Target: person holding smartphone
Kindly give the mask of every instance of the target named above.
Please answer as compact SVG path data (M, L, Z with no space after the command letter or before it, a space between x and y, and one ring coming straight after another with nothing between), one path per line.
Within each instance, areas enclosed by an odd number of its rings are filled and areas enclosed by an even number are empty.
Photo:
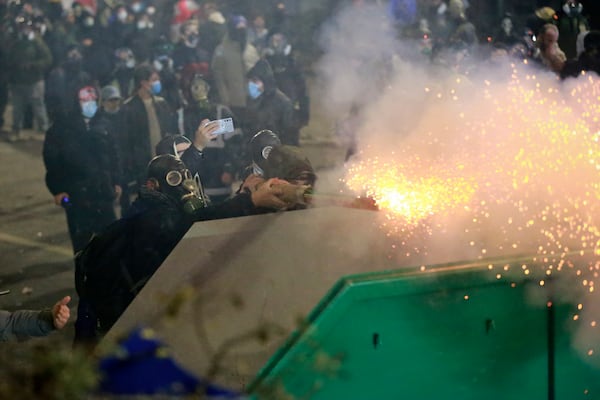
M233 191L231 186L242 166L240 154L243 147L240 129L235 129L236 121L230 109L223 105L212 102L209 97L210 86L201 74L195 74L189 80L184 82L184 93L188 101L188 105L183 111L183 122L185 134L194 144L197 151L201 153L202 159L202 167L198 169L199 175L206 194L210 199L212 203L219 203L230 197ZM222 133L209 137L204 137L200 130L211 120L209 128L215 130L210 132ZM228 129L218 129L221 123L216 121L223 121L223 124L228 125ZM183 159L187 166L189 160ZM194 168L189 164L190 170ZM224 123L229 120L229 124Z

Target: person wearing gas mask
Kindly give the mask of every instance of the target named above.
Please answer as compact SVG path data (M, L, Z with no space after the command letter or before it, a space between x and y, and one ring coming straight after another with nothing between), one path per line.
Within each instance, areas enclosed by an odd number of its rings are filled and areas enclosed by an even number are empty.
M84 248L91 237L116 219L114 205L120 194L121 170L115 141L103 124L97 123L98 93L94 87L86 86L79 90L71 112L60 116L53 124L46 134L43 149L43 159L46 170L46 185L53 196L55 204L63 207L66 213L69 233L74 253Z
M583 6L579 1L573 0L567 0L563 2L561 9L557 13L558 19L556 22L559 32L558 44L568 59L572 59L577 58L577 41L579 36L585 32L589 31L590 27L586 17L582 15Z
M147 164L154 155L154 150L157 143L167 134L174 134L178 132L177 117L165 100L159 96L162 90L162 86L159 75L153 67L147 64L140 64L134 71L134 82L135 90L133 95L125 100L121 109L122 117L122 126L118 129L125 135L125 140L127 152L123 160L124 168L128 184L124 191L121 205L123 212L129 207L129 197L135 194L144 181L145 172Z
M289 205L279 198L283 193L280 185L275 185L275 180L267 181L256 190L242 193L221 204L209 206L205 205L200 194L200 187L185 164L175 156L168 154L161 154L152 159L148 165L146 180L137 199L126 216L113 224L92 240L76 259L77 271L76 286L81 302L87 309L78 311L78 321L75 325L77 338L93 341L97 335L108 331L185 234L194 222L254 214L257 208L282 209Z
M203 150L205 146L210 140L216 138L213 134L218 127L218 124L205 119L200 124L194 136L194 143L184 135L167 135L156 146L156 155L167 154L171 154L182 160L196 181L197 180L202 201L207 205L215 204L219 201L211 201L205 190L203 178L201 174L206 175L206 171L210 171L211 167L204 156Z
M267 60L261 60L247 73L248 81L248 104L243 125L245 132L257 132L263 129L267 129L277 132L282 143L295 146L299 145L299 129L296 117L294 111L294 107L290 99L281 91L277 87L274 75L270 65Z
M236 193L251 192L258 189L266 181L275 179L277 184L281 184L282 193L281 197L288 203L287 211L306 208L307 204L305 195L313 190L317 177L310 161L298 146L282 145L277 134L270 130L265 130L258 131L251 139L249 145L252 161L251 165L246 170L247 175ZM256 212L272 212L268 209L260 209Z
M9 140L13 141L25 139L21 131L26 108L31 105L38 130L44 132L49 128L49 121L44 100L45 96L45 87L44 76L52 63L52 56L48 47L35 31L31 20L19 15L17 19L17 36L8 49L6 66L12 105L12 128Z

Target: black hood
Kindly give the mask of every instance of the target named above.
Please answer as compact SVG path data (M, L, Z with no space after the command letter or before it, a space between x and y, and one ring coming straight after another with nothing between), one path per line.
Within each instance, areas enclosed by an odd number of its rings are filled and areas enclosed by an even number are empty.
M273 71L269 63L265 60L261 58L247 74L248 79L256 78L260 79L263 83L264 87L264 94L267 95L274 93L276 91L277 87Z

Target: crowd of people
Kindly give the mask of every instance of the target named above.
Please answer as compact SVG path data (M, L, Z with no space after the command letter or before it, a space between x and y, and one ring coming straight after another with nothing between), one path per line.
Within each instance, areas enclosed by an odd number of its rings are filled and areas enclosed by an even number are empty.
M482 61L507 56L516 59L527 59L557 73L563 78L577 75L584 71L599 71L598 58L598 31L592 29L586 11L578 0L568 0L548 1L546 6L534 8L524 13L521 6L518 14L505 9L494 26L483 26L472 21L477 17L470 13L469 2L464 0L428 0L418 3L419 7L413 8L405 6L414 2L407 0L390 2L395 6L391 10L401 36L418 39L420 43L420 49L433 63L452 68L468 68ZM554 9L559 3L561 8Z
M276 8L268 31L265 25L266 16L258 11L247 17L225 5L221 11L217 3L186 0L163 4L133 0L123 3L81 1L65 9L60 2L27 1L0 3L0 117L10 101L13 122L6 138L11 142L30 139L24 128L43 139L43 159L46 170L46 184L57 205L64 207L74 254L80 254L75 274L88 282L94 271L89 256L100 243L110 242L114 249L121 238L127 240L128 251L117 254L105 253L117 263L126 263L136 282L126 282L123 291L106 300L116 311L102 322L105 328L133 297L132 285L142 286L194 221L294 208L281 187L286 177L255 173L250 153L251 141L256 134L277 137L277 146L298 146L300 129L308 123L308 98L304 78L291 52L280 8ZM92 313L79 285L79 307L76 336L85 335ZM6 315L7 325L29 313L46 321L48 312L22 312ZM220 119L232 118L234 129L216 134ZM309 162L300 158L308 170L291 171L305 177L315 177ZM138 230L137 240L122 234ZM234 195L233 181L244 182ZM97 326L95 318L90 324L93 332ZM264 147L258 153L266 156Z
M76 0L66 10L61 2L27 0L0 4L0 118L10 100L13 120L7 138L11 141L26 140L23 127L28 124L44 139L43 158L46 169L46 184L57 205L64 207L76 263L79 303L77 334L86 339L110 328L127 305L195 221L304 207L297 190L313 187L317 175L299 149L300 130L310 122L310 101L302 68L295 61L294 40L283 2L276 2L274 10L243 10L226 2L179 0L169 3L146 0L110 1ZM459 65L482 50L534 60L565 78L586 71L600 72L598 49L600 33L591 29L579 1L565 0L558 12L549 7L538 8L528 15L503 14L497 30L484 36L468 18L468 3L462 0L389 1L390 17L399 35L418 44L420 53L434 64ZM96 276L100 257L108 265L127 265L129 276ZM355 102L340 130L354 130L361 106ZM107 287L120 287L109 303L96 300L94 292ZM218 120L232 117L234 129L218 133ZM355 153L355 141L349 144L347 159ZM357 8L368 1L355 0L350 3ZM243 182L239 188L233 187L234 182Z

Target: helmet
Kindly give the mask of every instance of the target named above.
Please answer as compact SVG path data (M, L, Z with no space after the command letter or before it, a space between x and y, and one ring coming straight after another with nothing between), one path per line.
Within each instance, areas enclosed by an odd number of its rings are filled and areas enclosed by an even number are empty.
M255 169L255 173L261 175L264 168L265 162L269 156L270 153L273 148L281 145L281 142L278 136L273 131L265 129L260 131L254 135L250 141L250 148L252 159ZM260 170L256 172L256 167Z
M183 144L185 148L183 151L192 145L190 139L185 136L181 135L167 135L155 146L155 151L157 155L164 154L169 154L174 155L179 158L179 154L182 150L178 150L178 145Z

